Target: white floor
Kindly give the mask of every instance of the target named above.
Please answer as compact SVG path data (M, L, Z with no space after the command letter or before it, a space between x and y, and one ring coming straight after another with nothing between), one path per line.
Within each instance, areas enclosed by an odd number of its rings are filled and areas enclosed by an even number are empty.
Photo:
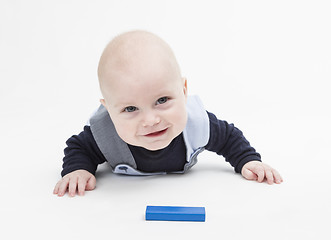
M325 1L177 1L57 1L51 4L41 1L1 1L0 6L0 117L2 127L0 137L1 154L0 239L76 239L109 238L131 239L137 237L147 239L185 239L191 237L213 239L217 236L224 239L330 239L331 208L330 151L331 118L330 105L331 56L330 3ZM260 184L245 180L217 155L207 152L201 154L197 165L188 174L150 177L128 177L111 174L108 165L101 165L97 172L97 188L82 197L57 197L52 194L53 187L60 177L61 165L66 138L81 131L89 115L98 105L99 93L96 72L99 57L105 45L113 36L124 31L137 28L149 30L160 35L172 46L188 82L190 94L199 94L208 110L214 112L219 118L234 122L262 155L264 161L279 170L285 181L280 185ZM206 207L206 223L182 222L149 222L144 219L146 205L202 206Z

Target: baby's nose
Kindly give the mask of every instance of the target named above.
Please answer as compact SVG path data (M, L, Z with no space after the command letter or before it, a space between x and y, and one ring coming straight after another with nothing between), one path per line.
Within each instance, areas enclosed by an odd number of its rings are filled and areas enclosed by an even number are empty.
M143 122L142 123L143 127L153 126L157 124L161 121L159 116L157 114L150 112L151 113L146 113L144 116Z

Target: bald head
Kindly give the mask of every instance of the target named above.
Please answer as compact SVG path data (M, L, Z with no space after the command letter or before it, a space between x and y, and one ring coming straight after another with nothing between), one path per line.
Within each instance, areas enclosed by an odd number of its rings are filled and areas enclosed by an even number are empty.
M157 36L149 32L143 31L130 31L122 34L114 38L106 47L100 59L98 69L98 76L102 94L105 96L107 87L109 87L112 82L117 81L123 76L136 76L135 80L139 82L139 75L143 76L149 74L166 71L172 73L175 78L181 79L180 69L175 57L171 49L167 43Z

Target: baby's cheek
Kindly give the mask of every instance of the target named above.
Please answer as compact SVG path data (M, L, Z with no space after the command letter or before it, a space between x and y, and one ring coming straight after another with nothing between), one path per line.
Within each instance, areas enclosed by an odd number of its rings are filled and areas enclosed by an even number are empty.
M130 136L134 135L134 132L132 128L129 124L126 124L122 122L117 122L115 125L116 130L118 135L119 135L122 140L128 143L131 142L131 138Z
M175 112L174 110L171 115L172 121L172 122L175 126L178 132L179 130L179 132L183 131L186 125L187 120L187 116L186 109L184 108L177 108Z

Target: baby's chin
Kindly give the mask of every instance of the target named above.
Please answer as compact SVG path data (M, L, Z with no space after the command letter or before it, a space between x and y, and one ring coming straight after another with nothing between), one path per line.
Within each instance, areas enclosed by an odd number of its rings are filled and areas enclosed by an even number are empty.
M169 147L170 142L166 143L161 143L147 144L143 144L140 146L150 151L156 151L161 150L167 147L168 145Z

